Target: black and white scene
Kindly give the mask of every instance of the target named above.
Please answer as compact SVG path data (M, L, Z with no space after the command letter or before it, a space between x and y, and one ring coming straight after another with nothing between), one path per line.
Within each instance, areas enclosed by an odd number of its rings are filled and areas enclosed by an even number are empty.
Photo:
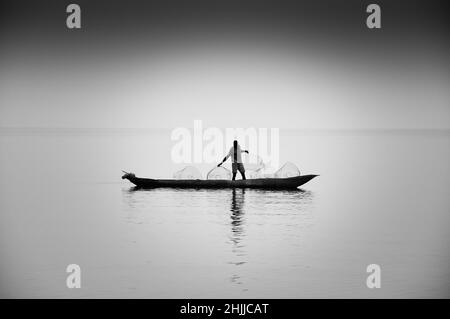
M133 1L20 1L1 1L0 14L0 299L130 299L400 299L446 299L450 297L450 57L448 10L444 1L297 0L293 1L238 0Z

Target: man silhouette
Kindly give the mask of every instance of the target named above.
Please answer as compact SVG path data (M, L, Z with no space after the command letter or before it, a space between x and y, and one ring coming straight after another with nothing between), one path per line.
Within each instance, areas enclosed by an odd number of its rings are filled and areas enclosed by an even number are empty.
M238 170L239 170L243 180L246 180L245 174L245 170L244 166L242 162L241 153L244 152L248 154L248 150L241 150L241 149L237 141L238 140L234 140L233 145L230 149L229 153L224 158L221 163L220 163L216 166L220 167L230 156L232 159L232 171L233 175L232 180L235 180L236 175Z

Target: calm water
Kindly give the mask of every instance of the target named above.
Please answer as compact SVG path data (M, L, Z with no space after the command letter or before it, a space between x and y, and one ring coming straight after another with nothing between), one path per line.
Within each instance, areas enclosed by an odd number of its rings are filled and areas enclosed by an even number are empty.
M128 182L120 180L122 168L143 176L170 177L180 166L170 162L170 135L163 132L143 134L93 131L56 132L1 131L0 139L0 297L84 297L219 298L382 297L450 297L450 186L450 137L448 133L411 132L405 133L346 133L284 134L280 139L281 162L293 161L303 173L321 175L296 191L277 192L250 190L134 190ZM82 289L66 289L66 266L72 263L80 264L82 271ZM381 289L370 290L366 286L366 266L374 262L382 268ZM200 166L204 175L211 166Z

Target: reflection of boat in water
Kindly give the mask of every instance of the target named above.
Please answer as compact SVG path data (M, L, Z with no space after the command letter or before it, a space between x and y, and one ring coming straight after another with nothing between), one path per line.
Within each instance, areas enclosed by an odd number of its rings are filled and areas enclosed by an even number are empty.
M138 187L143 188L221 188L252 188L271 189L275 190L280 189L294 189L306 183L318 175L307 175L284 178L264 178L241 180L211 180L189 179L185 180L165 179L158 179L140 178L131 173L125 173L122 177L122 179L127 179Z
M154 247L158 247L158 241L140 241L150 233L159 238L164 234L164 239L183 247L195 247L201 242L207 242L206 249L184 254L173 263L181 268L192 261L192 255L208 265L223 284L222 289L232 294L255 293L260 287L258 281L267 273L279 270L276 258L279 254L279 243L292 243L291 256L304 256L298 248L309 247L309 240L314 230L315 218L314 192L300 188L283 190L232 188L204 189L186 188L149 188L127 187L127 183L121 188L122 196L122 222L129 225L141 235L135 235L133 230L131 240L138 240L139 244L150 245L149 261L154 259ZM158 262L164 263L166 252L157 250ZM203 259L204 254L214 251L214 258ZM167 231L167 224L176 226L176 231ZM292 260L293 265L302 265L302 261ZM153 267L153 261L149 267Z

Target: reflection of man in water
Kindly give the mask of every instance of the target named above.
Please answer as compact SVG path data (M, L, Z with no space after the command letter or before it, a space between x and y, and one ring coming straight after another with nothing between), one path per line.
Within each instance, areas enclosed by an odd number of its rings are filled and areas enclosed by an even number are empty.
M234 255L230 262L232 264L239 267L233 269L233 274L230 278L231 282L239 285L243 285L242 275L240 267L241 266L247 263L246 253L246 249L243 240L245 236L244 221L244 207L245 189L243 188L239 189L233 188L232 192L231 205L230 209L231 213L230 217L231 219L231 234L230 239L232 242L232 251Z
M244 220L244 212L243 210L245 194L245 189L243 188L238 191L233 187L232 194L232 198L230 212L231 210L231 225L232 235L231 239L236 246L234 249L242 248L239 244L242 239L244 232L243 224Z
M242 211L244 202L245 189L243 187L241 190L240 194L237 194L236 190L234 187L232 190L232 197L231 208L230 210L233 214L233 216L237 216L243 213Z
M237 172L238 169L244 181L245 180L246 180L245 174L245 170L244 166L242 162L241 153L244 152L248 154L248 150L241 150L241 149L237 141L238 140L234 140L233 145L230 149L229 153L227 155L220 164L216 165L219 167L231 156L232 160L232 171L233 175L232 180L236 180L235 179Z

